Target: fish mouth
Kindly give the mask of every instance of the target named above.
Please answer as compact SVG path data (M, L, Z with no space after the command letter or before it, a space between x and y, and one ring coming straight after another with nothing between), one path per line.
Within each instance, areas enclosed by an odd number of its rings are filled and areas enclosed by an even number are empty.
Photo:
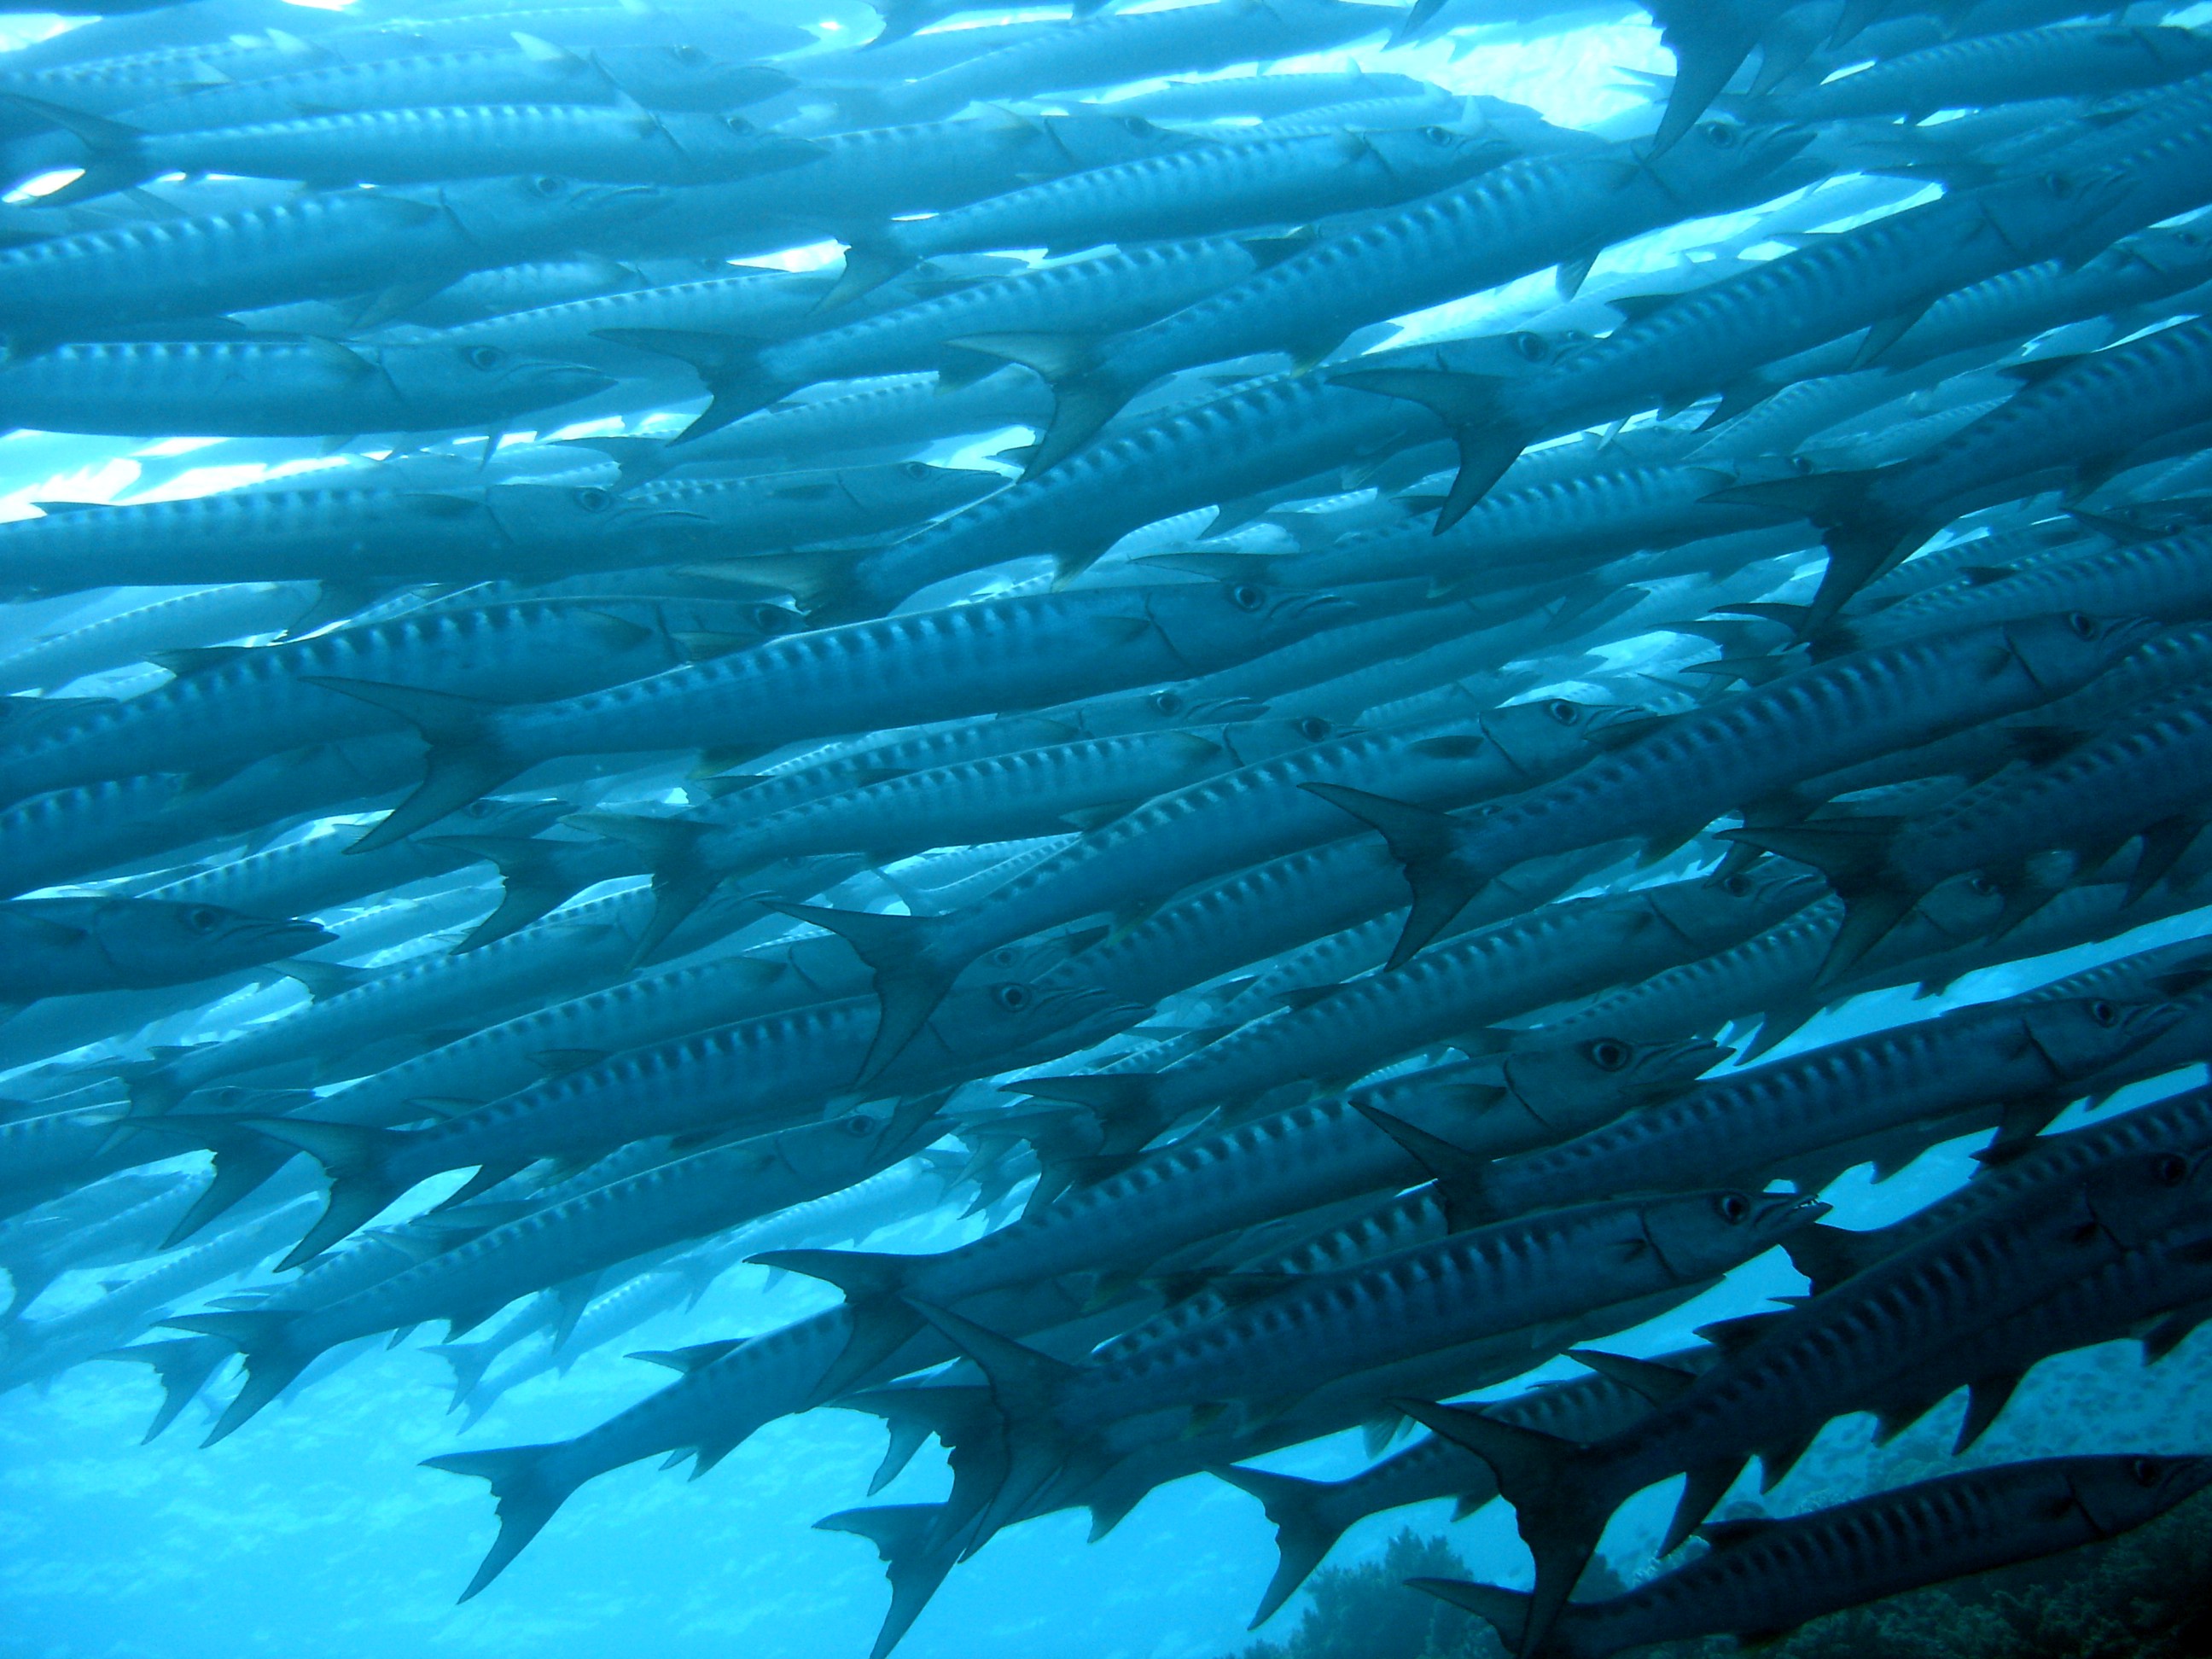
M1821 1219L1832 1212L1833 1205L1815 1196L1767 1194L1765 1210L1754 1218L1753 1226L1757 1236L1770 1245Z
M511 372L514 383L538 390L557 391L565 398L580 398L609 390L619 384L618 379L582 366L542 360L517 364Z
M284 920L248 923L238 929L234 937L271 950L272 957L289 957L318 947L339 942L340 935L318 923L300 920Z
M1290 595L1279 601L1272 614L1275 621L1304 620L1311 617L1353 612L1360 609L1356 601L1331 591Z
M1658 1046L1651 1058L1651 1069L1672 1078L1679 1073L1685 1080L1694 1079L1735 1052L1720 1042L1702 1039L1685 1039Z

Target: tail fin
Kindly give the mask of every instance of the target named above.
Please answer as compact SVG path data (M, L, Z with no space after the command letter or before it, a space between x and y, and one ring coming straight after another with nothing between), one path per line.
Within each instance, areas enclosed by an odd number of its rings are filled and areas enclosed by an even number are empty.
M1664 154L1687 134L1734 76L1758 42L1759 29L1736 15L1735 7L1711 4L1711 0L1656 0L1646 9L1662 29L1662 41L1675 56L1675 72L1666 110L1649 153L1653 159Z
M915 265L917 258L897 245L881 226L867 229L848 228L840 234L847 247L836 282L817 304L817 312L826 313L850 305ZM883 125L872 117L884 104L881 90L871 88L838 87L832 93L847 118L859 118L864 125Z
M1883 469L1839 471L1741 484L1719 490L1705 498L1713 501L1772 508L1808 518L1820 529L1829 552L1828 564L1816 594L1798 621L1796 638L1808 639L1829 624L1861 587L1887 569L1903 549L1910 527L1881 513L1872 502L1872 486L1884 476Z
M1464 1409L1413 1401L1391 1402L1440 1437L1464 1447L1491 1466L1502 1493L1516 1508L1518 1528L1536 1561L1536 1588L1527 1606L1517 1650L1524 1658L1542 1650L1547 1637L1593 1554L1610 1514L1604 1505L1591 1501L1574 1478L1578 1449L1572 1443Z
M1027 455L1023 477L1026 480L1050 469L1085 445L1123 408L1138 388L1123 383L1101 357L1102 339L1095 335L1034 332L987 332L951 340L949 344L1019 364L1047 381L1054 394L1054 410L1046 431Z
M1446 814L1346 787L1324 783L1307 783L1301 787L1379 832L1404 872L1412 891L1413 906L1386 968L1395 970L1434 939L1487 883L1488 878L1468 869L1455 857L1458 822Z
M543 1528L577 1484L548 1471L549 1455L562 1449L562 1442L554 1443L448 1454L423 1460L423 1467L486 1480L495 1499L500 1533L459 1601L471 1600L493 1581Z
M1003 1525L1023 1516L1029 1503L1080 1450L1054 1419L1054 1409L1066 1382L1078 1374L1075 1368L940 1308L914 1302L915 1310L986 1373L996 1420L982 1436L982 1455L968 1455L966 1437L957 1437L952 1448L956 1486L952 1503L956 1513L976 1516L963 1549L969 1554Z
M233 1434L300 1375L320 1350L308 1350L287 1340L302 1314L289 1310L256 1310L199 1314L161 1321L165 1326L218 1339L240 1352L246 1372L244 1383L202 1444L210 1447Z
M761 343L726 334L649 328L617 328L594 331L594 337L613 343L674 358L693 367L711 395L710 405L668 444L672 452L770 404L793 389L791 384L767 375L760 364Z
M1721 832L1721 838L1770 852L1819 870L1845 905L1845 916L1813 987L1817 990L1834 982L1886 937L1913 908L1920 896L1889 870L1888 854L1903 822L1894 817L1872 817L1829 819L1791 825L1771 825Z
M622 813L586 813L571 816L566 822L610 840L624 842L638 849L652 878L654 909L641 933L633 956L635 962L647 962L672 933L731 876L743 872L732 868L709 868L699 856L698 845L708 832L708 826L697 821Z
M152 1364L163 1391L163 1400L140 1443L147 1443L160 1437L234 1351L229 1342L203 1334L109 1351L95 1357L110 1359L139 1361Z
M1334 1489L1333 1484L1235 1466L1215 1467L1209 1472L1261 1500L1268 1520L1275 1526L1279 1563L1247 1628L1255 1629L1272 1617L1321 1563L1344 1530L1344 1522L1324 1519L1318 1511L1321 1500Z
M1524 1651L1522 1646L1528 1622L1530 1595L1475 1582L1417 1577L1405 1581L1406 1584L1483 1619L1492 1626L1508 1650Z
M932 1504L862 1508L836 1513L815 1522L817 1529L854 1534L872 1541L884 1565L891 1592L890 1605L870 1654L870 1659L884 1659L911 1626L958 1559L959 1528L948 1526L948 1505Z
M392 844L465 805L518 775L532 763L506 755L489 726L489 718L497 706L476 699L421 689L331 677L308 676L307 682L388 710L416 728L427 744L424 780L408 798L352 845L349 851L363 854Z
M749 1259L752 1263L821 1279L844 1292L852 1328L845 1346L816 1387L812 1402L820 1403L846 1393L875 1371L924 1326L921 1317L902 1298L909 1270L918 1258L870 1252L803 1249L763 1252Z
M822 927L844 939L872 972L880 1008L879 1024L856 1082L865 1085L880 1074L923 1028L966 963L945 963L933 949L951 918L909 916L835 909L770 900L762 901L770 909Z
M1330 375L1332 383L1416 403L1435 413L1449 431L1459 449L1461 466L1438 513L1435 533L1441 534L1451 528L1489 492L1518 457L1531 438L1511 417L1503 390L1511 383L1499 376L1414 369L1353 369Z
M453 1395L448 1408L448 1414L467 1404L504 1346L501 1342L488 1340L429 1345L425 1350L447 1362L453 1373Z
M243 1126L281 1144L305 1152L319 1163L331 1180L331 1188L324 1212L298 1245L278 1265L278 1272L289 1270L315 1257L374 1218L404 1191L387 1172L391 1158L409 1142L405 1133L354 1124L289 1118L244 1120Z
M0 106L14 108L48 125L71 133L88 151L82 176L41 198L46 205L60 206L143 185L162 171L146 158L142 147L145 134L140 130L121 123L20 94L0 93Z
M494 865L501 878L501 902L453 948L455 955L477 949L518 931L544 916L599 878L578 881L562 865L562 854L580 844L526 836L466 835L424 838L425 844L454 849Z

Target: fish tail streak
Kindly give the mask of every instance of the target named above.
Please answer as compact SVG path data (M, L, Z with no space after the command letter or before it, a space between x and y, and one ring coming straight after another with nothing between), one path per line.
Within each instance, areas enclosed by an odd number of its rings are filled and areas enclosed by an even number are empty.
M489 1367L501 1350L500 1344L488 1340L429 1345L424 1351L444 1359L453 1371L453 1395L447 1413L466 1407L482 1383Z
M817 304L817 312L830 312L857 301L914 266L916 259L880 233L853 228L841 237L848 246L839 278ZM846 114L864 116L880 108L882 95L878 89L856 86L836 87L831 94Z
M163 1399L140 1443L149 1443L165 1431L233 1352L232 1345L211 1335L196 1334L107 1351L97 1358L145 1363L152 1366L163 1392Z
M416 728L427 744L424 777L415 791L353 844L349 851L366 854L404 839L516 777L529 763L504 753L486 722L495 706L477 699L416 688L333 677L307 676L302 680L387 710Z
M1449 429L1459 451L1460 469L1438 512L1435 530L1440 535L1452 527L1488 493L1517 459L1529 440L1526 432L1510 418L1504 392L1509 383L1504 377L1419 369L1354 370L1332 374L1332 383L1413 402L1431 410Z
M209 1447L230 1436L292 1382L316 1355L288 1340L290 1329L301 1315L294 1311L260 1310L198 1314L163 1321L165 1326L217 1338L239 1352L246 1371L243 1384L202 1444Z
M957 1529L948 1528L948 1505L931 1504L866 1507L834 1513L815 1522L816 1529L853 1534L869 1540L884 1565L891 1595L890 1605L871 1651L870 1659L884 1659L907 1632L950 1571L957 1556Z
M693 368L711 395L710 405L669 443L672 449L696 441L728 424L764 408L792 389L788 383L775 380L761 368L759 343L737 336L707 331L638 328L617 328L594 331L596 337L610 343L676 359Z
M400 1189L387 1171L390 1158L406 1140L401 1133L367 1126L300 1119L250 1119L242 1125L270 1140L307 1154L321 1164L331 1184L323 1214L278 1267L283 1272L311 1260L368 1222L399 1195Z
M1531 1599L1528 1594L1476 1582L1430 1577L1406 1579L1407 1585L1484 1620L1492 1626L1500 1639L1510 1650L1521 1652ZM1556 1650L1556 1643L1545 1650Z
M567 823L607 838L625 842L638 848L651 875L654 908L637 941L633 957L635 963L648 962L669 937L734 871L708 867L697 851L708 828L704 824L673 818L655 818L625 813L587 813L571 816Z
M1325 1520L1318 1511L1320 1499L1329 1489L1327 1483L1238 1466L1219 1466L1210 1470L1217 1477L1257 1498L1275 1529L1279 1563L1247 1628L1255 1629L1272 1617L1322 1562L1343 1531L1342 1524Z
M857 1081L865 1085L878 1076L921 1031L951 987L962 965L944 963L933 948L948 919L851 911L763 900L769 908L840 935L872 971L880 1007L879 1024Z
M549 1473L546 1461L556 1444L542 1444L441 1455L423 1461L423 1467L486 1480L495 1498L499 1531L492 1547L458 1601L466 1602L489 1586L539 1532L574 1489L574 1482L564 1484Z
M1455 858L1457 823L1445 813L1343 786L1310 782L1301 787L1382 834L1392 857L1401 865L1412 891L1413 903L1388 966L1391 970L1401 966L1440 933L1487 882Z
M1578 1447L1570 1441L1498 1420L1476 1412L1416 1401L1391 1402L1439 1436L1473 1453L1491 1467L1502 1494L1515 1508L1520 1534L1535 1559L1536 1583L1515 1650L1524 1659L1545 1652L1553 1627L1596 1547L1610 1511L1589 1498L1575 1476Z
M425 844L449 848L492 864L500 874L501 901L491 914L474 927L453 949L455 955L478 949L517 931L547 915L581 889L580 883L569 878L559 862L562 844L519 836L457 836L425 837Z

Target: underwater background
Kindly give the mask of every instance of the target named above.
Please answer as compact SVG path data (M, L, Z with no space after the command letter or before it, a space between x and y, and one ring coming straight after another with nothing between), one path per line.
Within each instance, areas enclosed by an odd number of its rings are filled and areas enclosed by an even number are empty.
M643 1398L669 1376L626 1354L766 1332L838 1302L828 1285L732 1260L691 1304L667 1308L611 1343L516 1384L464 1430L432 1333L368 1340L220 1445L197 1446L221 1400L197 1401L167 1434L141 1444L159 1392L139 1366L88 1362L0 1396L0 1659L399 1659L399 1656L653 1655L655 1659L815 1659L866 1654L884 1612L883 1571L865 1540L811 1525L862 1500L884 1438L874 1419L820 1409L769 1424L698 1480L644 1461L587 1483L486 1594L454 1605L492 1527L482 1487L418 1466L438 1453L547 1442L582 1431ZM1447 1659L1502 1651L1480 1624L1396 1585L1417 1572L1526 1585L1529 1559L1501 1502L1459 1520L1442 1500L1359 1522L1280 1614L1255 1635L1245 1622L1275 1563L1271 1529L1252 1498L1201 1475L1158 1490L1100 1540L1079 1510L1011 1527L954 1572L898 1650L909 1659ZM2111 1656L2212 1652L2202 1591L2212 1568L2212 1513L2202 1498L2094 1558L2030 1564L1976 1591L1942 1589L1814 1626L1780 1650L1795 1655ZM1448 91L1516 100L1563 127L1589 127L1640 107L1674 61L1641 10L1601 3L1528 22L1508 15L1395 49L1377 41L1264 64L1273 75L1357 69L1419 76ZM2045 1361L1964 1464L2103 1450L2212 1451L2212 1336L2201 1331L2154 1367L2125 1342ZM0 439L0 516L27 518L39 501L160 500L236 487L321 459L191 462L192 444L18 432ZM2212 911L2194 911L2075 949L1969 974L1931 996L1881 991L1814 1017L1777 1055L2020 991L2138 951L2204 934ZM1961 1405L1955 1398L1885 1448L1863 1416L1833 1421L1764 1507L1792 1513L1942 1471ZM1967 1180L1984 1133L1937 1146L1879 1182L1863 1165L1826 1188L1832 1225L1872 1228L1908 1214ZM1632 1355L1681 1346L1696 1328L1806 1288L1782 1254L1770 1251L1683 1307L1605 1344ZM1620 241L1597 261L1598 279L1671 269L1686 249L1742 237L1765 206ZM1553 283L1550 270L1402 319L1399 344L1523 314ZM872 1251L944 1251L986 1230L949 1202L867 1233ZM1606 1562L1640 1576L1672 1500L1672 1483L1632 1501L1607 1532ZM1265 1456L1261 1467L1331 1480L1365 1468L1373 1452L1356 1430ZM755 12L849 44L876 26L865 7L763 3ZM38 1318L65 1316L141 1267L106 1265L69 1271L39 1300ZM942 1452L927 1446L881 1501L930 1503L951 1489ZM14 608L0 649L47 631L72 614L58 599ZM2124 1089L2100 1115L2203 1081L2200 1066ZM47 38L63 25L36 14L0 19L0 49ZM927 459L957 465L1004 447L1019 431L937 446ZM179 1033L149 1030L71 1056L79 1064L139 1054ZM1127 552L1192 538L1205 512L1135 532ZM836 245L818 241L757 262L799 271L833 261ZM458 1174L420 1187L385 1222L428 1209L460 1184ZM2209 6L2124 9L2182 27L2212 21ZM1063 16L1050 9L963 14L959 27ZM1581 1373L1562 1358L1480 1397ZM194 1299L277 1282L270 1261ZM1631 649L1608 665L1625 678L1645 661ZM1655 672L1675 662L1673 642L1648 653ZM2077 1103L2053 1127L2092 1121Z

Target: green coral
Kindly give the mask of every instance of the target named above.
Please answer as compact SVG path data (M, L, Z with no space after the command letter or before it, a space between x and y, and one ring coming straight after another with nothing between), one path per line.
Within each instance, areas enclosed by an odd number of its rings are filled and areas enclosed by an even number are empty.
M1814 1621L1763 1653L1762 1659L2203 1659L2212 1653L2212 1493L2207 1493L2132 1534L2103 1545L1896 1597ZM1486 1626L1402 1585L1408 1577L1473 1577L1446 1539L1406 1531L1395 1537L1380 1560L1325 1570L1315 1577L1304 1619L1285 1642L1252 1644L1237 1659L1502 1659L1504 1650ZM1656 1659L1724 1659L1738 1651L1731 1638L1711 1638L1646 1650ZM1582 1595L1613 1594L1619 1582L1585 1580ZM1592 1570L1613 1579L1601 1560Z

